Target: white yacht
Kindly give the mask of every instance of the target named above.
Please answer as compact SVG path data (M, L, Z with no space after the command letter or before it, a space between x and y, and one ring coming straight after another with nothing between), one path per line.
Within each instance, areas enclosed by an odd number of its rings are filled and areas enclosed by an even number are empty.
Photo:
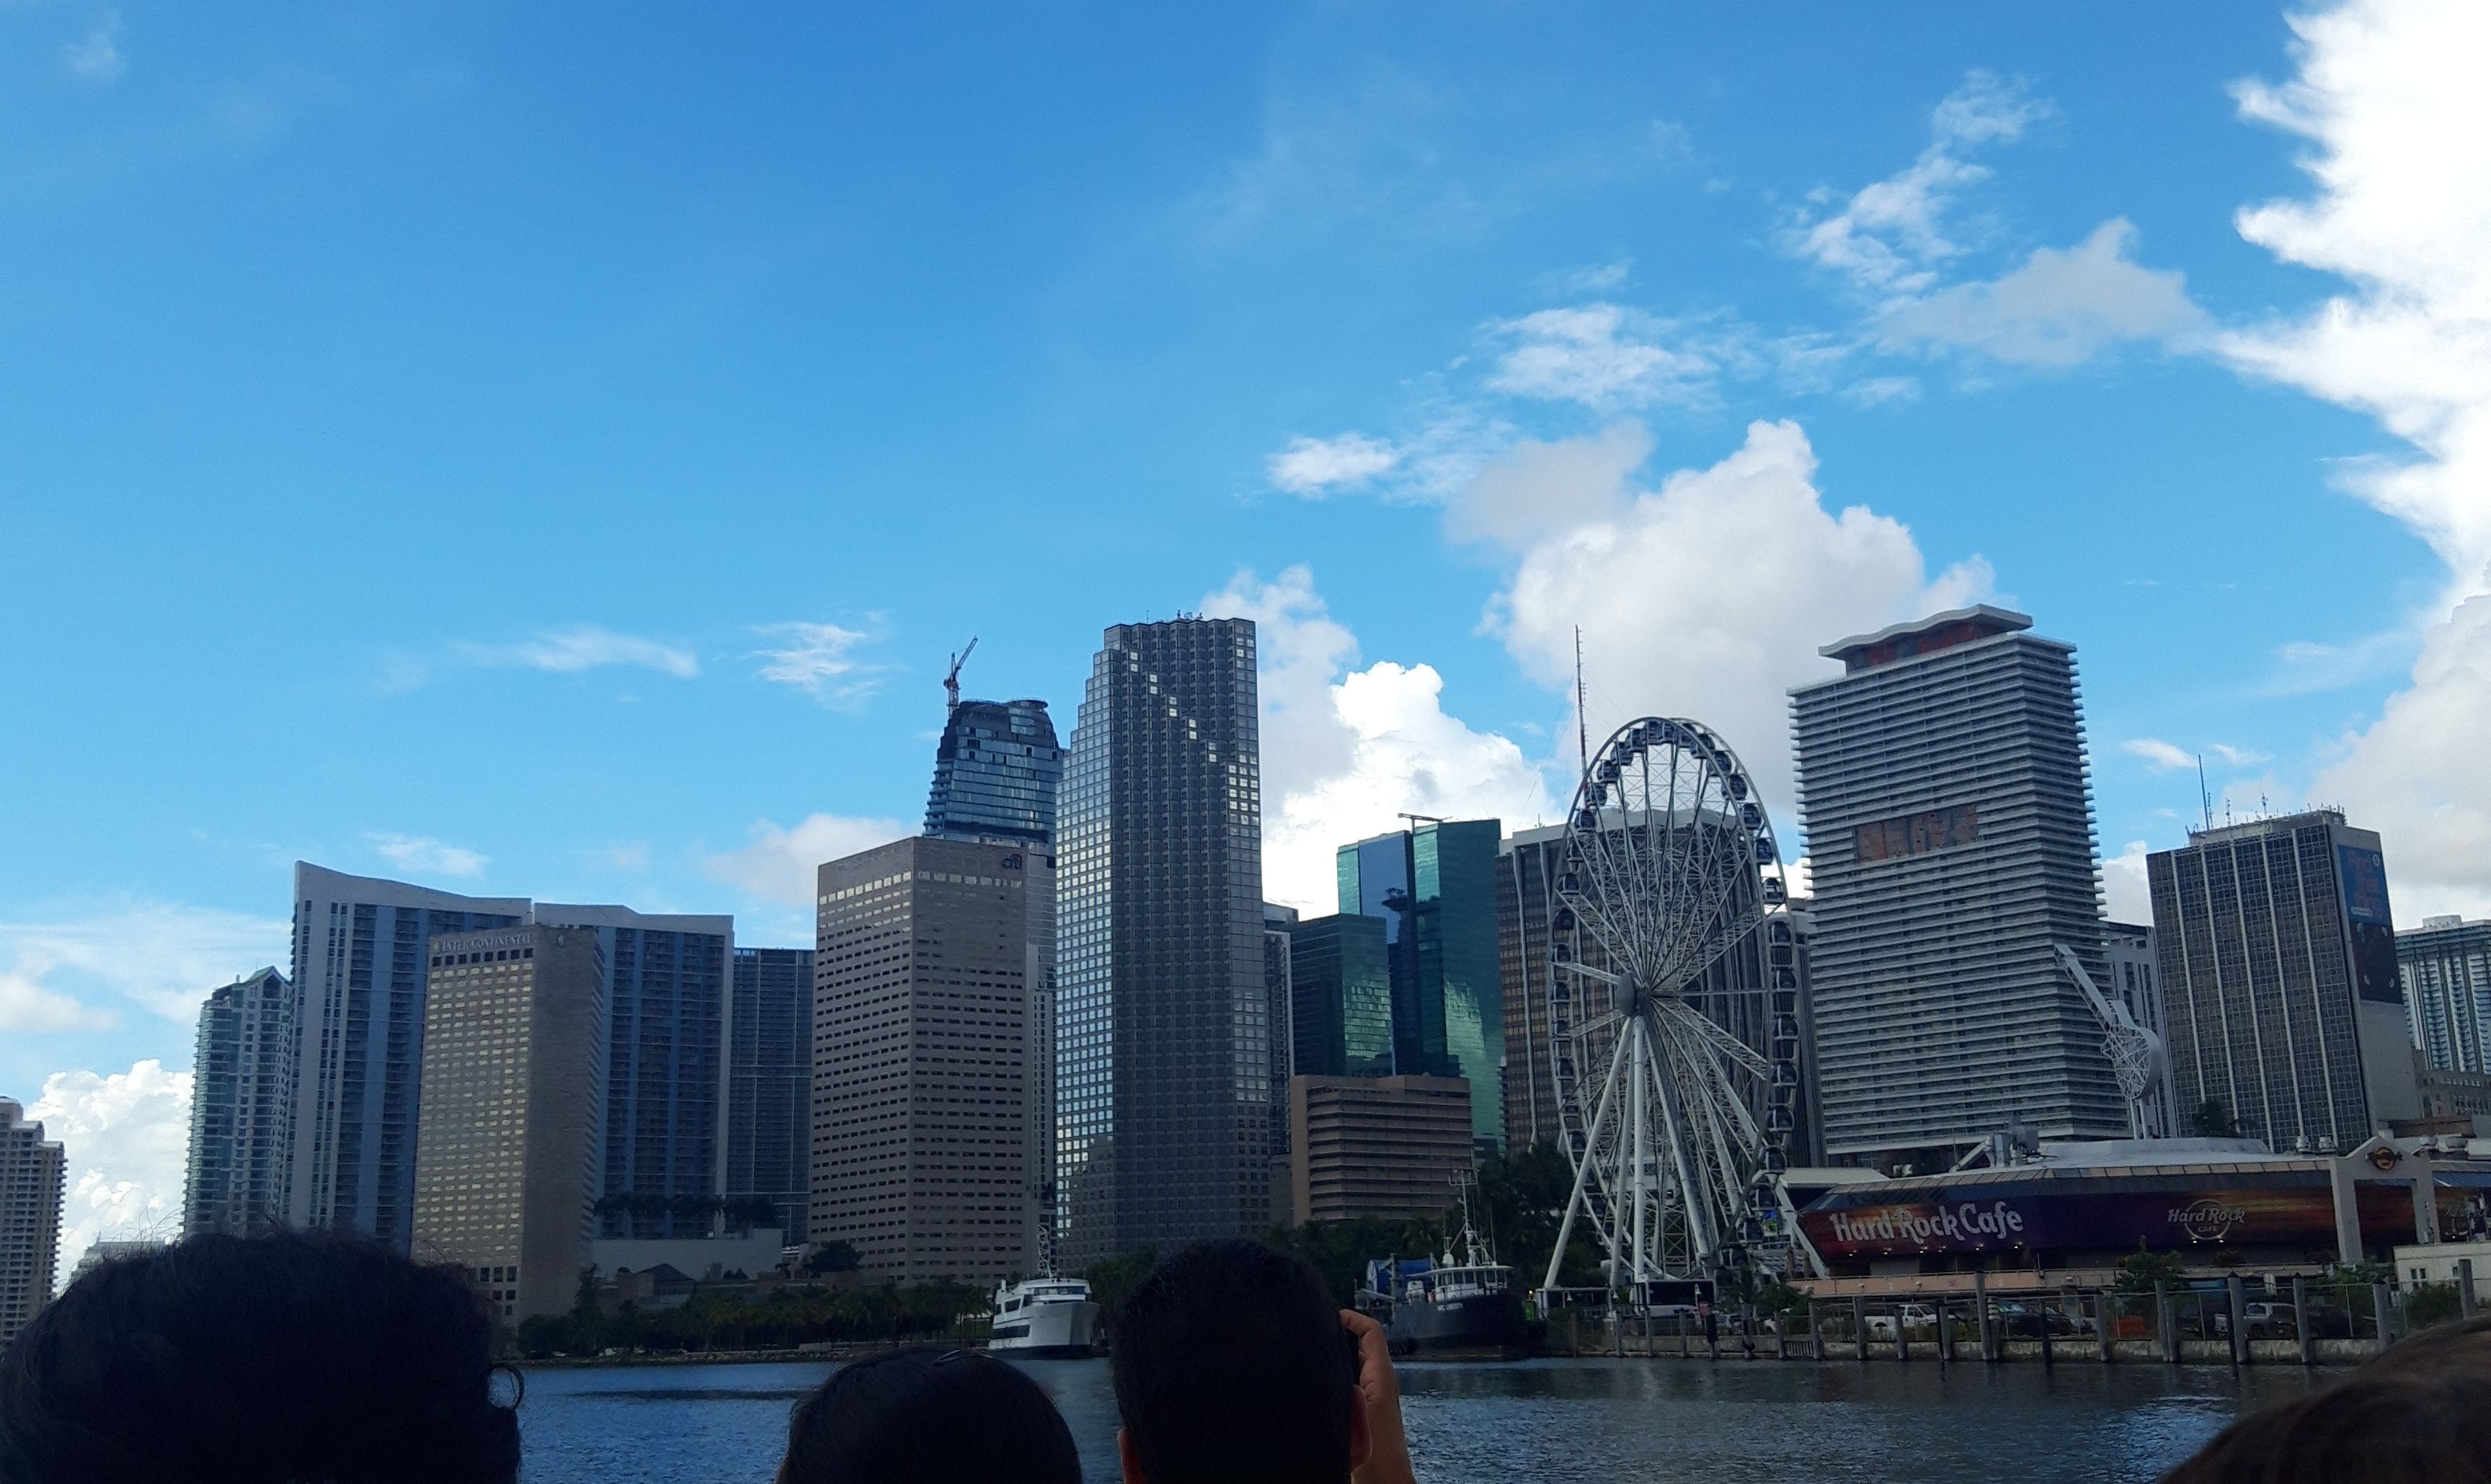
M1099 1306L1091 1299L1089 1285L1082 1279L1043 1277L999 1287L995 1296L988 1350L997 1354L1024 1358L1084 1357L1091 1354Z

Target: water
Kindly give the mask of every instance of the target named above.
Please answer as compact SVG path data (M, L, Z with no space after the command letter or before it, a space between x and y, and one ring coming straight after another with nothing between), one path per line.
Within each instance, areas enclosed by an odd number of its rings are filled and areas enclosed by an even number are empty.
M1405 1419L1421 1478L1438 1484L1500 1480L1756 1480L1909 1477L1917 1484L1993 1480L2152 1479L2244 1411L2302 1394L2328 1377L2284 1367L2244 1370L2148 1365L1968 1366L1770 1362L1542 1360L1512 1364L1404 1364ZM768 1484L782 1451L789 1406L829 1373L828 1364L548 1369L529 1373L522 1415L528 1484ZM1026 1367L1063 1410L1093 1481L1114 1481L1116 1417L1104 1361L1030 1362Z

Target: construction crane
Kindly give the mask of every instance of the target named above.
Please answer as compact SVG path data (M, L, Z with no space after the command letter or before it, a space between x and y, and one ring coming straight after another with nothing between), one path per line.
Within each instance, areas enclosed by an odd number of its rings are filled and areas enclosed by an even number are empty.
M2171 1109L2161 1105L2162 1073L2168 1058L2165 1046L2158 1034L2139 1024L2122 1002L2104 994L2095 983L2074 952L2065 945L2052 945L2058 959L2073 977L2105 1032L2104 1049L2129 1111L2132 1136L2139 1138L2168 1136Z
M960 700L959 672L974 650L978 641L974 635L965 648L952 655L950 667L944 682L947 694L947 713L956 710Z

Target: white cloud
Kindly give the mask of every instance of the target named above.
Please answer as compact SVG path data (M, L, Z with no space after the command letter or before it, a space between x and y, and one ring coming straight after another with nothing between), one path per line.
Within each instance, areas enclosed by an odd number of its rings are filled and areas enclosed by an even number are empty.
M117 11L107 11L99 24L93 27L85 37L63 47L63 66L71 75L82 81L93 83L110 82L124 72L125 60L118 44L121 19Z
M1485 385L1491 390L1525 397L1577 402L1595 408L1632 408L1658 402L1697 402L1710 394L1718 367L1714 360L1686 343L1673 349L1658 341L1679 329L1608 303L1545 310L1491 325L1491 335L1507 344Z
M2153 918L2145 861L2149 849L2146 840L2128 841L2119 856L2106 858L2100 863L2108 920L2133 924L2152 924Z
M489 862L488 858L477 852L425 837L415 837L390 832L366 831L364 837L373 850L396 869L416 875L472 878L482 874Z
M2218 336L2216 348L2242 370L2371 414L2419 453L2417 459L2357 461L2343 478L2348 490L2413 528L2446 563L2446 593L2427 625L2408 687L2390 698L2375 724L2342 741L2335 760L2313 779L2313 796L2344 804L2356 823L2381 830L2395 876L2398 911L2478 910L2491 900L2491 771L2480 765L2491 731L2491 91L2480 85L2481 58L2491 54L2491 9L2464 0L2358 0L2293 17L2300 73L2280 87L2251 81L2236 89L2243 115L2311 140L2316 148L2301 161L2315 185L2310 195L2249 207L2237 219L2242 235L2287 261L2342 276L2350 286L2308 313Z
M1323 439L1299 436L1266 461L1269 480L1282 491L1318 498L1336 489L1361 487L1396 467L1401 453L1389 441L1353 432Z
M165 1071L157 1059L136 1062L127 1072L62 1071L50 1075L26 1114L44 1124L46 1138L64 1145L67 1179L59 1275L63 1280L90 1244L102 1236L177 1237L184 1183L193 1073Z
M1649 431L1639 422L1624 420L1594 437L1546 442L1520 441L1487 463L1447 502L1446 532L1457 541L1487 541L1519 550L1542 534L1611 516L1626 505L1628 477L1650 456L1653 445Z
M1989 567L1976 557L1927 581L1920 551L1903 524L1857 506L1830 513L1815 485L1816 457L1797 423L1758 422L1740 450L1710 469L1681 471L1605 514L1537 536L1518 549L1514 575L1491 607L1491 621L1526 672L1555 689L1570 689L1576 625L1581 628L1595 736L1636 715L1691 716L1717 730L1752 771L1786 829L1793 818L1785 695L1787 687L1839 673L1816 650L1835 638L1976 600L1990 587Z
M0 921L0 958L11 966L0 973L0 1028L21 1031L93 1029L117 1019L104 1001L124 998L177 1023L190 1025L207 992L266 965L289 963L289 926L285 921L162 902L114 900L67 903L24 919ZM62 1002L80 1007L73 1015Z
M1921 393L1920 383L1915 378L1904 376L1881 376L1861 379L1843 389L1841 395L1843 400L1857 407L1867 408L1888 404L1905 404L1918 400Z
M2187 297L2181 273L2144 268L2130 257L2136 229L2124 218L2113 218L2070 249L2037 248L2023 265L1994 281L1958 284L1891 309L1878 327L1882 342L1890 349L1923 343L1965 346L2007 363L2056 367L2077 364L2113 344L2125 340L2184 338L2203 332L2207 317Z
M2208 743L2208 750L2228 765L2238 767L2254 765L2271 761L2270 755L2218 742Z
M1306 567L1293 567L1267 584L1246 571L1202 603L1207 615L1250 618L1257 623L1264 799L1264 890L1268 898L1317 916L1337 910L1333 855L1339 845L1403 827L1400 810L1451 818L1498 817L1510 828L1542 820L1555 811L1537 767L1507 737L1474 730L1442 709L1442 677L1430 666L1381 661L1360 670L1355 636L1329 616Z
M769 682L794 686L830 705L861 700L878 686L883 668L858 659L853 652L871 637L867 632L832 624L791 622L756 627L755 632L783 639L784 647L760 651L759 677Z
M893 819L861 818L816 813L784 829L769 820L756 821L748 832L749 843L741 850L711 856L703 862L708 874L764 899L809 908L815 903L818 865L914 834L916 829Z
M2031 98L2023 83L1978 70L1931 113L1931 141L1908 168L1855 192L1837 212L1814 220L1802 219L1783 235L1784 249L1842 275L1861 290L1891 299L1918 295L1937 283L1937 266L1962 252L1947 220L1958 192L1991 173L1960 157L1972 147L2017 139L2028 126L2053 112L2050 103Z
M2196 756L2172 743L2154 738L2138 738L2122 742L2123 750L2147 762L2158 772L2194 769L2197 765Z
M464 644L454 647L454 653L471 664L492 667L520 667L564 674L615 665L643 667L687 680L698 676L698 658L690 650L584 625L545 630L515 644L494 646Z
M1629 254L1606 263L1574 268L1540 276L1535 282L1539 291L1555 296L1610 293L1625 285L1631 274L1634 259ZM1657 126L1673 130L1676 126Z

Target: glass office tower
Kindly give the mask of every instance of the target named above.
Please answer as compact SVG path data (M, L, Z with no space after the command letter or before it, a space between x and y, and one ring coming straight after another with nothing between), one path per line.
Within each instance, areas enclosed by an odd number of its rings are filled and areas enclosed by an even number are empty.
M292 987L273 966L212 992L199 1012L194 1060L195 1069L182 1234L263 1235L284 1224L283 1185L288 1150L285 1132L290 1105L289 1030L293 1013Z
M808 1205L813 1008L816 955L813 948L737 948L733 955L733 984L729 1010L725 1192L728 1199L756 1199L771 1202L786 1243L805 1241Z
M1260 1231L1270 1216L1272 1017L1266 993L1255 634L1251 621L1187 618L1107 628L1087 684L1067 766L1058 841L1057 1178L1067 1215L1064 1263L1072 1268L1144 1245Z
M1295 1074L1321 1076L1388 1076L1393 1069L1392 988L1386 920L1371 916L1338 915L1296 922L1290 933L1292 1066Z
M1506 1046L1498 927L1497 866L1502 825L1488 821L1419 821L1415 828L1341 848L1336 858L1341 914L1381 917L1386 922L1396 1072L1467 1078L1472 1088L1474 1136L1482 1153L1499 1149L1504 1138L1503 1069Z
M952 708L940 742L923 833L932 837L1051 848L1063 758L1045 703L1032 698L1002 702L967 700Z

